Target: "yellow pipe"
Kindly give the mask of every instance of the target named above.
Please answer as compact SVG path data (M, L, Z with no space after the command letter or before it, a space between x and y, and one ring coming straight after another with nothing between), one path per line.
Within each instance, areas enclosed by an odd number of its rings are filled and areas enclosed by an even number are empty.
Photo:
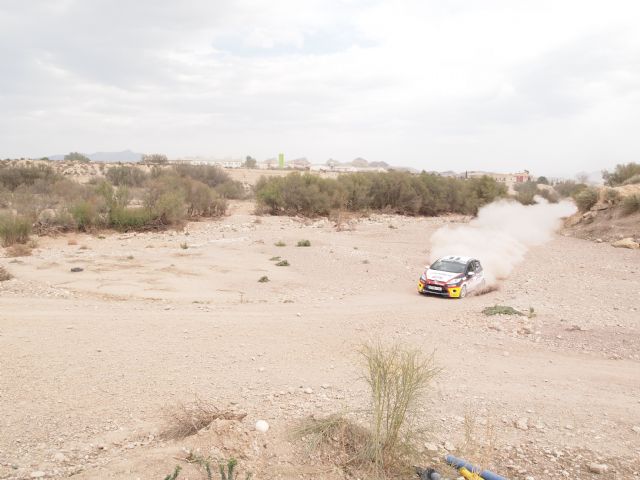
M479 475L470 471L463 467L459 469L459 472L465 479L470 480L483 480L483 478Z

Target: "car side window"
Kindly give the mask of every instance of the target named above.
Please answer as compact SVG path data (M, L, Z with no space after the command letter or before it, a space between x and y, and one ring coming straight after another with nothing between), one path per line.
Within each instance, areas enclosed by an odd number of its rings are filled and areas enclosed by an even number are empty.
M470 262L467 269L467 274L475 271L475 262Z
M475 268L476 272L478 272L482 271L482 267L479 261L475 261Z

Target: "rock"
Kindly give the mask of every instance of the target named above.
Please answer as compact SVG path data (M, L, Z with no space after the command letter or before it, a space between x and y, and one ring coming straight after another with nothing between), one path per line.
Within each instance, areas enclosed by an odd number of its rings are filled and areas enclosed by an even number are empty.
M515 427L521 430L526 431L528 430L528 418L525 417L517 419L514 423Z
M304 389L304 393L307 394L313 394L313 389L309 387L308 387Z
M255 430L262 433L266 433L269 429L269 423L264 420L258 420L255 425Z
M443 445L446 451L455 451L456 449L455 445L449 441L445 441Z
M600 474L606 473L609 467L605 464L600 464L593 462L595 463L590 463L588 466L589 471L593 473Z
M30 476L32 478L43 478L46 476L45 472L41 471L33 471Z
M632 428L632 432L633 431L636 433L640 434L640 426L633 426Z
M54 455L54 461L55 461L59 463L65 462L67 459L65 455L61 452L59 452Z
M438 451L438 447L435 444L428 442L424 444L425 449L430 452L436 452Z
M640 248L640 244L632 239L631 237L627 237L612 243L611 245L614 247L619 248L638 249Z

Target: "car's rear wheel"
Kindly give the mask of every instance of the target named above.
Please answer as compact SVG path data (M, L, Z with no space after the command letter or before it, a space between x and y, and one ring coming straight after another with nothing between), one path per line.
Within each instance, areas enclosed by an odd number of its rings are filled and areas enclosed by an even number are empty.
M463 285L460 292L460 298L462 298L466 297L467 293L467 286L465 285Z

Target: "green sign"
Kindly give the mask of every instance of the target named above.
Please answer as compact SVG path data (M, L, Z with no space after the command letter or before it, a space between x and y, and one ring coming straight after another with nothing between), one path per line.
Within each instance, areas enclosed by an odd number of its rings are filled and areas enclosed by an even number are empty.
M278 158L278 162L279 168L284 168L285 165L284 160L284 155L283 153L279 153Z

